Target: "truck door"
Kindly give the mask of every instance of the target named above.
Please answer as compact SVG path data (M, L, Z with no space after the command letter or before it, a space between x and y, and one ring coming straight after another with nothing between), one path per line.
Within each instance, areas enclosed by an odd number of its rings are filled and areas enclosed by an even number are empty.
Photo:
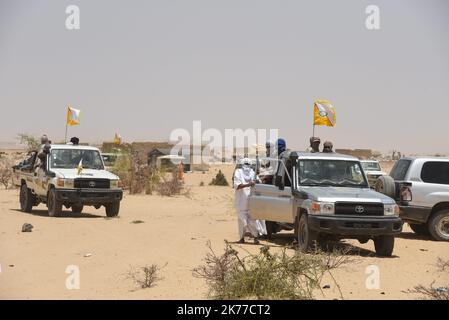
M47 192L47 182L46 169L46 165L48 161L42 162L41 159L37 158L36 161L33 172L33 184L34 192L38 195L46 196Z
M273 180L282 182L277 185L272 184L256 184L252 189L249 199L249 204L250 214L252 218L256 219L280 222L293 223L293 216L292 212L293 208L293 199L291 185L291 177L287 169L286 171L284 162L279 161L278 168L276 175ZM283 176L279 176L280 173ZM284 168L285 170L279 169Z

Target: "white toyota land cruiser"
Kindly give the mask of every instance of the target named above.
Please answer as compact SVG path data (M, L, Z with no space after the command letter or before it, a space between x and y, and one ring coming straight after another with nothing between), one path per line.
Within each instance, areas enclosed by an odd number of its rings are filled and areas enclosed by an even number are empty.
M105 170L104 164L98 148L79 145L54 145L42 146L40 150L32 152L29 158L14 166L14 181L20 188L20 202L21 210L25 212L31 212L33 206L43 203L47 204L49 216L57 216L61 215L63 207L71 208L73 213L80 214L85 206L93 206L97 209L104 205L107 217L113 217L119 215L120 204L123 194L119 177Z

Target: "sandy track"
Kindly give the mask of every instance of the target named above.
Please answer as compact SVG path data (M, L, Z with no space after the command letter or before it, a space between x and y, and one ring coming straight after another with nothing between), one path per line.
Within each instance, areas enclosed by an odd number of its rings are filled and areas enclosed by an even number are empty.
M237 221L232 209L233 191L228 187L198 187L201 180L207 185L216 169L206 174L196 173L186 175L187 183L191 189L191 197L166 198L158 196L126 196L122 203L120 218L106 219L104 209L87 208L82 217L73 217L67 210L67 217L51 218L46 215L46 206L40 205L30 214L18 212L18 190L0 190L0 298L51 299L155 299L201 299L206 297L207 289L203 281L193 277L191 270L200 264L207 250L206 244L209 239L218 252L223 248L224 238L233 241L237 239ZM353 244L361 250L355 257L358 261L334 273L346 299L413 299L419 297L402 292L419 284L427 285L435 280L435 286L449 283L449 274L438 273L435 264L438 257L449 260L449 243L437 242L417 237L406 227L404 233L397 239L393 258L379 258L374 255L372 241L362 246L355 241L345 241L343 245ZM141 290L126 276L131 268L152 264L165 265L160 273L163 278L154 288ZM67 290L64 284L68 275L65 271L68 265L76 265L80 267L81 290ZM381 289L369 290L365 287L366 269L368 265L377 265L380 269ZM281 234L272 242L262 242L275 248L293 241L290 234ZM318 293L317 298L333 298L338 296L335 286L330 280L326 279L332 288L324 291L325 297ZM33 224L34 228L32 233L21 233L21 225L26 222ZM260 246L244 245L245 249L256 252ZM225 167L225 172L228 177L233 168ZM145 223L134 224L137 219Z

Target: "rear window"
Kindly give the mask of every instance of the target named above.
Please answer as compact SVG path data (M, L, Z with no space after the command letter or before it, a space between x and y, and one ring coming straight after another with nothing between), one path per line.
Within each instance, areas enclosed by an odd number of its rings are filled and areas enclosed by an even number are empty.
M395 180L399 181L403 181L404 180L411 163L411 160L401 159L396 162L390 173L390 176Z
M449 162L430 161L423 164L421 174L421 178L424 182L428 183L443 184L449 184Z

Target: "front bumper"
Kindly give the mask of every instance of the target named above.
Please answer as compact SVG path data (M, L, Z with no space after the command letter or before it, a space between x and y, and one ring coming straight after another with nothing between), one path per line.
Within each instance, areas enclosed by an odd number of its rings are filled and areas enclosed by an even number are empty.
M402 230L402 220L398 217L359 217L310 215L309 214L308 219L309 228L320 233L326 233L347 236L367 236L390 235L399 234Z
M55 189L56 193L56 197L58 201L65 203L74 204L72 203L87 205L101 205L109 203L121 201L123 195L123 191L119 189L118 190L104 189L106 190L96 189L97 190L89 189Z

